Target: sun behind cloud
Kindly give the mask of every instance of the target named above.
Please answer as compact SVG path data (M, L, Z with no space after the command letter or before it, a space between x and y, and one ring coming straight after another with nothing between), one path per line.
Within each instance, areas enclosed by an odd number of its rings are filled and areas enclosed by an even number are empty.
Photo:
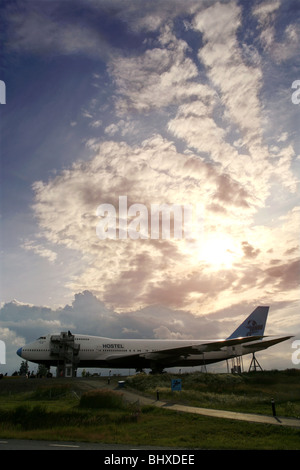
M239 255L237 251L236 245L231 237L227 235L221 234L214 234L205 240L202 248L199 253L199 257L209 264L212 269L218 269L221 267L227 268L231 268L235 260Z
M233 238L233 236L221 232L205 234L199 239L186 244L186 249L185 251L190 261L188 261L191 265L200 264L204 265L208 269L212 271L217 271L221 269L231 269L236 261L240 260L243 254L238 241Z

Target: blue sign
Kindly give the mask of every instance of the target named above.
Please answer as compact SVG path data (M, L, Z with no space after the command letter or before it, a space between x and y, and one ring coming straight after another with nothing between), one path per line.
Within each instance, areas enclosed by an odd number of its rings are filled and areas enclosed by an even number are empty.
M172 391L181 391L181 384L182 386L181 381L182 383L181 379L172 379L171 383L171 387Z

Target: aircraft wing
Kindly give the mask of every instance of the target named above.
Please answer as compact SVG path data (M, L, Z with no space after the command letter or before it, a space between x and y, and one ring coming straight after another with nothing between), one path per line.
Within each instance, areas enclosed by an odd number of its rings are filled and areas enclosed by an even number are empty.
M245 348L251 350L248 352L263 350L269 348L269 347L279 343L287 340L293 337L293 335L289 335L291 336L277 337L273 338L261 341L261 342L253 344L248 344L244 345Z
M132 357L148 359L153 361L158 360L168 359L170 358L175 359L180 356L200 355L206 352L218 351L226 347L230 347L259 340L263 338L263 336L248 336L250 337L237 338L226 340L221 340L213 341L205 343L197 343L189 345L163 349L151 352L133 354L123 355L113 355L107 358L107 361L113 364L114 361L119 362L123 360L125 362L128 357Z
M225 347L230 347L247 343L254 341L260 340L264 337L263 336L257 335L256 336L252 336L236 338L224 340L220 340L202 344L198 347L194 348L197 350L199 347L199 351L200 353L207 352L218 351ZM195 355L195 351L194 349L194 353ZM201 348L204 347L204 349Z
M192 345L175 347L170 349L164 349L156 352L162 355L171 355L180 356L178 355L202 354L206 352L218 351L225 347L229 347L246 343L261 339L263 336L253 336L249 337L238 338L227 340L220 340L212 341L205 343L196 343Z

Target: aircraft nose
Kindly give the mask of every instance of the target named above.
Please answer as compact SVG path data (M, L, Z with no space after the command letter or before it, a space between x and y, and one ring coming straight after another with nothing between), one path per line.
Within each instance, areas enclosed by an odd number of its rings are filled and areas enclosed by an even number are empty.
M17 355L20 357L22 357L22 347L17 350Z

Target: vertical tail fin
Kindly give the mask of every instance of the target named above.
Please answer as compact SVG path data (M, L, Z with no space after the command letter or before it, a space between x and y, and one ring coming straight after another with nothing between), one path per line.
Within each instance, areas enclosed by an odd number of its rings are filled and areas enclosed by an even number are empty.
M227 339L231 339L241 337L263 335L267 319L269 308L268 306L258 306L244 321Z

